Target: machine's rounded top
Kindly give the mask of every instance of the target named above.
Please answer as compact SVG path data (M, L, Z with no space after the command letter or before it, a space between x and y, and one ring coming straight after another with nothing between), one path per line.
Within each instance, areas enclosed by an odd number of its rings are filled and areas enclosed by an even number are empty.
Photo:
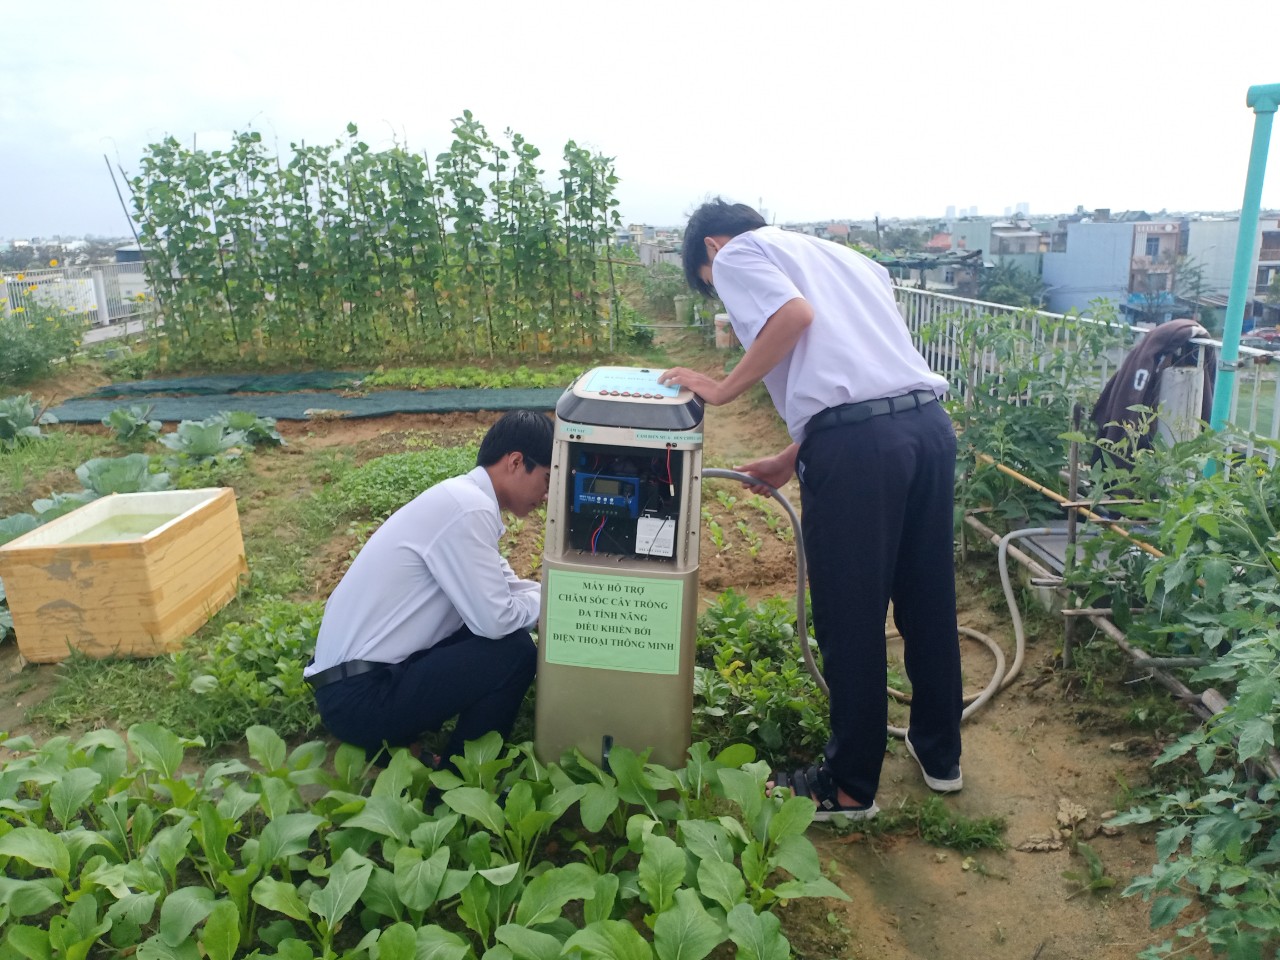
M689 388L661 384L657 381L665 368L601 366L587 370L568 387L555 408L560 420L584 424L670 430L689 430L701 426L703 403Z

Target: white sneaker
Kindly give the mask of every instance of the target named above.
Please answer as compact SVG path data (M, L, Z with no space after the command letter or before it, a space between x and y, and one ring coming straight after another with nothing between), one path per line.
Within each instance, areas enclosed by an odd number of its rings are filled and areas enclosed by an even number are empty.
M908 734L904 739L906 749L916 761L920 768L927 786L936 792L943 793L959 792L963 786L963 776L959 764L954 765L949 772L949 776L942 778L932 776L925 768L911 742Z

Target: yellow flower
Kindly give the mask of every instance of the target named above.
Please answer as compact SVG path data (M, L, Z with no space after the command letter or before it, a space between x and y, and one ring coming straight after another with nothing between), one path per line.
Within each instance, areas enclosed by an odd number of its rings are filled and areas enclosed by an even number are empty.
M56 258L50 260L50 267L57 267L59 262Z
M16 280L20 282L24 280L25 276L25 274L24 273L20 273L16 275Z
M25 311L25 307L19 306L13 309L13 313L21 313Z
M33 284L29 286L26 292L29 293L33 293L37 291L38 285Z

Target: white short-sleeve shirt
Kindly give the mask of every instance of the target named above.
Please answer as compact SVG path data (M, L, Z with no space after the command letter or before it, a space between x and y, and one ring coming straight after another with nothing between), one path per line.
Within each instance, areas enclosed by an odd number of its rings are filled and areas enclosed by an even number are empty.
M916 349L898 311L888 272L880 265L843 245L775 227L764 227L735 236L717 252L712 264L713 286L728 311L733 328L744 347L749 348L770 317L789 301L802 296L813 308L813 320L791 353L764 377L764 382L794 441L803 441L806 424L815 413L833 406L930 389L939 397L948 389L946 379L932 372Z
M498 550L499 540L505 531L491 478L482 466L434 485L389 517L370 538L326 603L313 664L304 671L308 676L352 659L397 663L455 633L464 625L479 636L497 638L536 624L540 609L540 584L518 578Z

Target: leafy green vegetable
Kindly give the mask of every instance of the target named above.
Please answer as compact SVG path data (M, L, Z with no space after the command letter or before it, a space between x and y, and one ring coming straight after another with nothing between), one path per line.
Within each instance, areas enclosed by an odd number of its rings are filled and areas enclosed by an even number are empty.
M31 514L14 514L0 520L0 544L5 543L40 526L43 520Z
M151 473L151 459L147 454L137 453L117 458L93 458L76 468L76 474L85 488L99 497L114 493L130 493L155 491L171 489L172 485L168 473Z
M224 411L211 418L223 423L229 431L241 433L249 445L267 444L284 445L285 441L275 428L277 421L273 418L259 416L249 411Z
M809 800L764 796L767 765L751 762L751 751L735 751L742 766L729 766L695 744L687 770L666 770L618 747L612 753L629 770L627 794L664 800L619 809L627 830L592 837L614 849L606 858L546 860L543 838L582 836L570 811L586 796L580 778L617 787L613 778L578 755L562 765L539 763L528 744L504 750L496 733L467 744L456 774L430 770L402 749L383 770L370 769L356 748L341 746L330 765L325 743L303 743L290 750L278 732L262 726L247 729L249 761L230 759L193 771L186 752L204 743L154 724L134 724L123 738L109 728L40 745L26 738L6 740L0 783L23 786L6 800L6 829L0 836L0 899L10 919L6 943L17 955L85 957L108 935L112 950L142 957L226 960L274 945L278 956L356 958L374 942L384 960L476 956L702 958L731 940L743 956L784 957L788 947L768 909L785 898L845 895L819 873L817 853L802 834L814 808ZM681 846L675 837L702 838Z
M233 457L238 455L238 448L247 443L244 432L229 429L223 420L216 416L203 421L182 421L174 432L161 436L160 440L166 447L192 459L201 460L222 457Z
M121 407L111 411L101 422L114 431L117 442L124 444L140 444L156 439L162 426L161 421L149 419L154 405L135 405Z
M32 507L39 516L41 522L45 523L71 512L96 498L96 494L86 489L72 493L54 493L50 498L41 498L33 501Z
M44 437L39 426L56 423L57 419L33 402L29 394L0 397L0 449L12 447L24 442Z

